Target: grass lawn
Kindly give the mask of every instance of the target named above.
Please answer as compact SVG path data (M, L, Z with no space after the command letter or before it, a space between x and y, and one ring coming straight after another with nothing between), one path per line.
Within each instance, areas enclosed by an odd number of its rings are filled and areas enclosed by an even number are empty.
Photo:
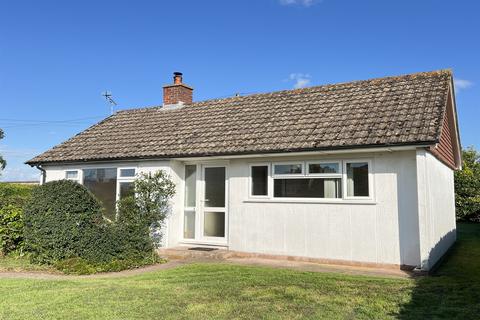
M39 272L60 273L52 267L44 265L38 265L30 263L27 257L8 256L6 257L0 257L0 272L17 272L21 271L26 272ZM2 294L0 291L0 296Z
M449 258L434 276L415 279L391 279L322 273L314 273L258 267L251 267L220 264L201 264L187 265L174 269L123 278L47 280L0 279L0 319L153 319L164 318L177 319L242 318L293 319L297 318L360 319L382 319L389 318L412 319L436 318L455 319L480 319L480 225L459 224L459 241Z

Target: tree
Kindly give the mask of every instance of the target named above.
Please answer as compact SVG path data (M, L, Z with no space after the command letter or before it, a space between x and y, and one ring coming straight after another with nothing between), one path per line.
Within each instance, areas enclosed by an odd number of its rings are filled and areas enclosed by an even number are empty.
M1 155L0 156L0 171L4 169L6 165L6 159L5 161ZM4 133L2 129L0 129L0 140L4 138Z
M162 235L162 228L170 210L169 202L175 193L175 185L168 174L164 170L160 170L153 173L140 173L134 183L134 190L135 196L128 197L121 200L118 205L119 211L118 222L123 225L127 224L135 228L130 229L140 234L142 229L150 231L153 242L156 247L160 246Z
M455 189L456 215L458 220L478 220L480 217L480 153L475 150L474 147L470 147L462 151L462 155L463 161L461 170L455 172Z

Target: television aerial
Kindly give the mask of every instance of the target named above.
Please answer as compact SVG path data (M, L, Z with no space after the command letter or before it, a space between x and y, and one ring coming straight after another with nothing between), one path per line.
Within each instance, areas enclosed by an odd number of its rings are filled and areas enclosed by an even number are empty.
M102 95L105 99L110 105L110 109L112 116L114 112L114 107L117 106L117 103L113 100L112 95L113 94L109 91L105 90L102 94Z

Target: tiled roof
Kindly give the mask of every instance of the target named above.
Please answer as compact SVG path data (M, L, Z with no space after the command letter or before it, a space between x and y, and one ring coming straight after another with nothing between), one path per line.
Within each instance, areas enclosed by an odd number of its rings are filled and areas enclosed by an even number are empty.
M198 102L175 109L164 109L157 107L120 111L59 145L30 160L28 164L114 159L161 158L281 152L418 144L433 144L438 142L452 74L447 70L437 71L291 90Z

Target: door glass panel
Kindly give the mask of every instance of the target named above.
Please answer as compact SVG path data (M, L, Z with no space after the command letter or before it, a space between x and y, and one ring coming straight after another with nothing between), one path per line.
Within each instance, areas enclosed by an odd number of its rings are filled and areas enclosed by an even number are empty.
M225 212L204 212L204 236L211 237L225 237Z
M196 206L195 201L196 203L196 165L186 165L185 168L185 207L194 207Z
M87 169L83 170L84 178L84 184L102 203L105 209L105 217L111 220L115 220L116 210L115 212L116 194L117 168L102 168L100 169Z
M188 211L188 210L184 212L184 238L187 239L194 239L195 237L195 211Z
M205 200L204 198L205 207L225 207L225 167L206 167L205 170Z

